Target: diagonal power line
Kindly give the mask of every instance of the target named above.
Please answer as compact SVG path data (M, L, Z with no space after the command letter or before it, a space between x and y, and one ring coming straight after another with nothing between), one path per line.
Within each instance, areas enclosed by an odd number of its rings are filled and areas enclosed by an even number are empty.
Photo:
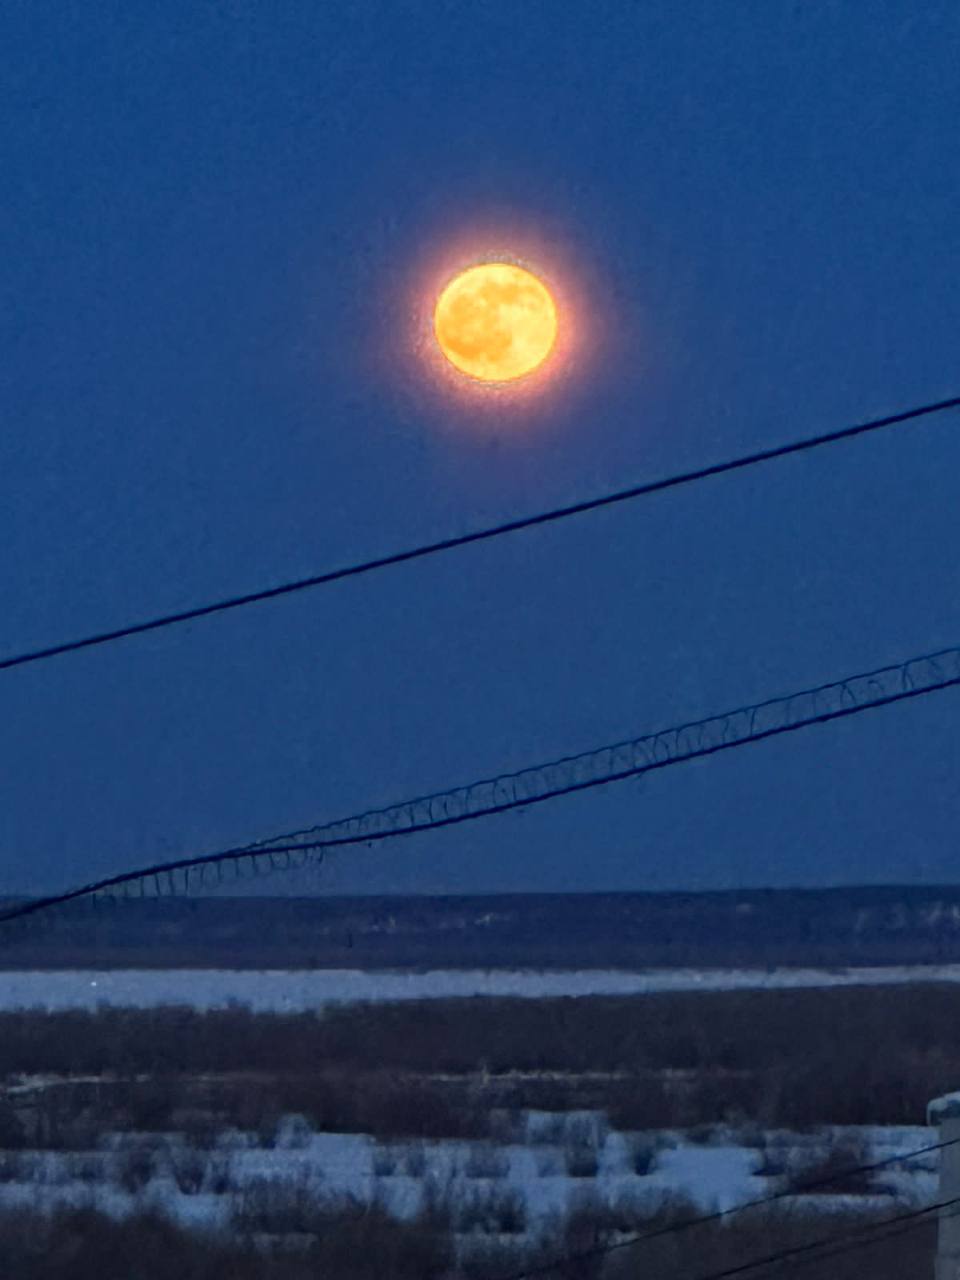
M582 514L697 481L955 409L960 408L960 395L722 462L484 528L307 577L188 609L0 659L0 670L12 668L164 628L339 581Z
M789 1201L798 1195L831 1189L836 1182L902 1165L919 1157L956 1145L960 1137L930 1144L868 1163L852 1164L831 1173L797 1181L781 1190L727 1207L689 1216L612 1241L598 1243L494 1277L488 1280L538 1280L580 1264L595 1262L611 1254L633 1249L664 1237L680 1234L698 1227L723 1223L754 1209L768 1209ZM696 1280L721 1280L791 1258L795 1260L819 1250L814 1260L842 1253L873 1241L859 1238L880 1229L906 1223L918 1226L929 1215L960 1204L960 1196L873 1222L869 1222L848 1232L821 1238L751 1260L733 1267L699 1276ZM909 1229L901 1225L899 1230L886 1232L880 1239L896 1236Z
M327 849L362 844L447 827L539 803L818 724L842 718L960 684L960 646L917 657L892 665L576 755L369 811L336 821L211 854L180 859L124 872L60 894L30 900L0 914L0 926L85 898L95 904L119 890L125 897L135 885L141 897L151 896L148 883L153 882L155 896L188 891L193 881L204 885L207 869L214 869L221 884L224 865L251 860L255 869L288 869L293 855L323 854ZM176 874L181 872L184 884L177 886Z
M695 1280L721 1280L771 1266L788 1259L796 1263L806 1255L806 1261L817 1261L899 1235L926 1222L930 1215L952 1208L960 1205L960 1197L953 1197L876 1221L868 1222L843 1233L835 1233L767 1254L730 1267L701 1274ZM551 1260L495 1277L489 1280L533 1280L565 1271L574 1265L595 1262L611 1254L632 1249L647 1242L677 1234L693 1227L719 1222L752 1208L768 1207L776 1202L789 1199L798 1192L788 1190L707 1214L684 1219L612 1242L602 1243L574 1252L568 1252ZM908 1158L921 1152L912 1152L871 1166L841 1170L839 1179ZM803 1184L802 1191L815 1189L818 1183ZM837 1180L832 1177L820 1181L824 1186ZM883 1230L909 1222L911 1228L900 1225L898 1230ZM946 1143L922 1150L938 1149ZM872 1232L884 1231L874 1238Z
M695 1280L730 1280L734 1277L776 1266L788 1260L796 1266L806 1262L821 1261L904 1234L910 1229L925 1225L931 1216L953 1208L955 1216L960 1197L953 1198L910 1210L873 1222L868 1222L842 1233L833 1233L717 1270L699 1274ZM512 1275L508 1280L527 1280L535 1275L533 1270ZM566 1266L563 1259L550 1269ZM616 1246L606 1246L606 1252L612 1252Z
M955 1216L960 1197L953 1198L911 1210L874 1222L869 1222L843 1233L834 1233L728 1267L700 1274L695 1280L727 1280L789 1261L795 1266L825 1260L894 1238L927 1223L931 1216L953 1208Z

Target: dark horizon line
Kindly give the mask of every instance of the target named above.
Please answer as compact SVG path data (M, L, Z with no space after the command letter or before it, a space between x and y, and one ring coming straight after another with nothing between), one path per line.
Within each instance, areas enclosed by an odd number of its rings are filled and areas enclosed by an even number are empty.
M392 891L380 892L289 894L197 894L165 896L130 897L123 900L125 906L138 902L190 904L201 902L229 902L322 900L343 902L381 899L404 900L461 900L505 898L695 897L699 898L742 895L835 894L854 892L955 892L960 894L960 880L929 883L900 881L866 882L796 886L773 886L753 885L731 888L695 889L682 887L661 889L513 890L470 891L460 893L419 891L415 892ZM1 894L0 904L25 904L44 900L46 895Z

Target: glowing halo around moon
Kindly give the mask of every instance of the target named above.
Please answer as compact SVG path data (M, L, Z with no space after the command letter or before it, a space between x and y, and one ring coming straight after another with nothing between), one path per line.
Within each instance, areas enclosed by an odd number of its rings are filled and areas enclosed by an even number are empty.
M484 262L463 270L445 285L437 300L433 320L434 336L444 356L456 370L479 382L503 384L525 377L544 364L556 344L558 328L557 308L551 293L536 275L512 262Z

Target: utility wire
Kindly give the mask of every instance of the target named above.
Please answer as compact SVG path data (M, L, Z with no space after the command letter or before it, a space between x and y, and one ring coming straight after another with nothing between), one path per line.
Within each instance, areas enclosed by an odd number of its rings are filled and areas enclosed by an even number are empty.
M831 1186L837 1181L877 1171L958 1144L960 1138L954 1138L903 1153L875 1162L853 1166L810 1180L800 1180L787 1189L724 1209L688 1218L618 1241L564 1254L555 1259L497 1277L496 1280L532 1280L573 1264L594 1260L647 1242L683 1232L699 1226L720 1222L751 1209L767 1207L787 1199ZM825 1238L757 1259L730 1269L701 1276L696 1280L725 1280L729 1276L831 1244L841 1244L855 1234L912 1220L959 1203L960 1197L869 1224L852 1232Z
M867 1246L880 1244L888 1240L897 1238L926 1225L929 1219L919 1217L916 1221L908 1222L894 1230L887 1231L869 1239L853 1239L847 1244L841 1240L838 1247L825 1250L812 1256L798 1258L794 1257L791 1261L791 1269L814 1262L826 1261ZM931 1212L937 1209L955 1206L959 1201L950 1200L922 1212ZM873 1224L881 1228L883 1223ZM958 1216L954 1213L946 1216ZM718 1280L715 1276L711 1280Z
M826 1261L867 1246L879 1244L899 1237L926 1225L928 1220L919 1216L916 1220L908 1222L894 1230L887 1231L869 1239L853 1239L847 1244L841 1240L836 1248L827 1249L813 1256L792 1259L792 1267L802 1266L812 1262ZM944 1202L940 1205L931 1206L922 1213L930 1213L937 1209L951 1207L960 1203L960 1199ZM879 1229L884 1223L869 1224ZM942 1216L958 1216L956 1212Z
M88 898L138 882L141 897L150 878L161 896L161 876L167 876L171 894L176 891L174 872L183 871L185 892L191 870L215 865L219 875L225 862L268 857L273 868L275 856L284 855L289 868L291 853L305 854L433 830L528 806L796 730L817 723L823 723L960 684L960 647L941 651L701 720L511 773L359 814L342 820L215 853L171 861L112 876L73 890L29 901L0 914L0 925L77 899Z
M625 502L657 492L879 430L960 407L960 395L859 424L621 490L460 535L455 536L279 585L72 640L0 659L0 671L83 649L102 645L135 635L180 624L203 617L324 585L439 553Z
M789 1260L820 1261L903 1234L907 1228L886 1233L873 1239L870 1233L897 1224L909 1223L911 1228L918 1226L931 1214L960 1204L960 1196L922 1208L907 1212L843 1233L839 1233L785 1249L730 1267L700 1275L695 1280L727 1280L754 1270ZM811 1256L817 1250L825 1250ZM831 1244L839 1247L829 1248Z

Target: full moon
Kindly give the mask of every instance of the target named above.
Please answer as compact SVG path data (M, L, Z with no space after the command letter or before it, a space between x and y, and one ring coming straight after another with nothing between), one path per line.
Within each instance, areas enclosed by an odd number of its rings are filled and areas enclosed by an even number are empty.
M544 362L554 345L558 323L555 303L546 286L532 273L512 263L495 262L476 265L457 275L441 292L435 308L434 329L437 341L444 355L456 369L475 379L486 382L512 381L532 372Z

